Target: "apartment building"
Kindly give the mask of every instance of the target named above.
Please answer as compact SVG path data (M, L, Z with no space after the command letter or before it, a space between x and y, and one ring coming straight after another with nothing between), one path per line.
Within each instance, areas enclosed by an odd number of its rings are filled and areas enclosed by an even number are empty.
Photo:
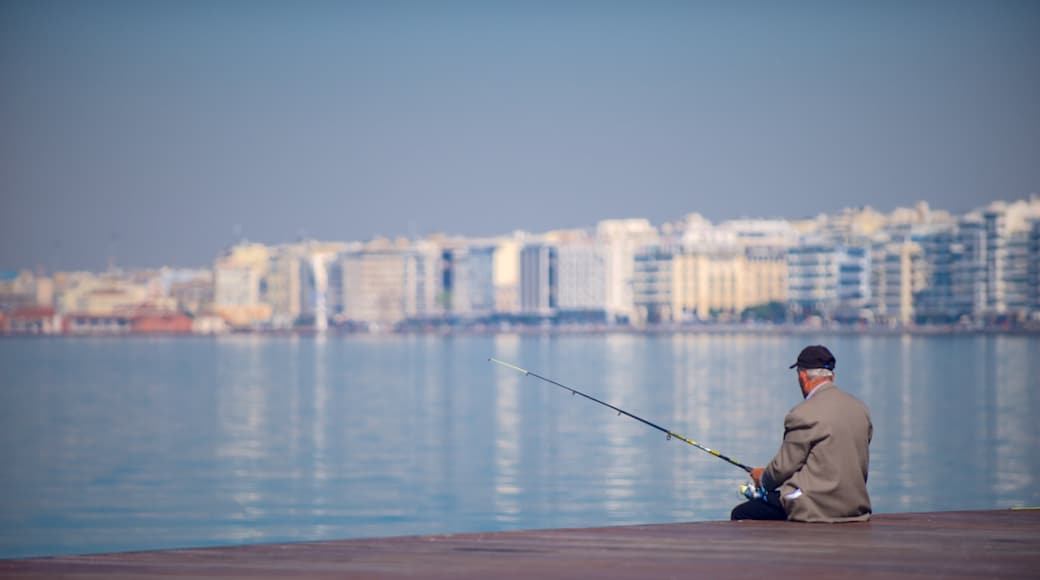
M266 270L261 283L261 300L271 308L270 325L275 328L289 328L293 326L302 313L303 287L308 274L303 254L297 246L281 246L273 249L270 253Z
M633 287L635 256L641 249L661 242L658 230L647 219L621 219L619 220L604 220L597 223L595 238L602 248L604 261L606 283L605 290L605 309L608 322L622 322L632 320L636 314Z
M407 242L400 240L396 242L380 239L366 244L362 249L345 252L340 259L340 270L342 274L343 300L343 315L346 320L366 325L371 329L387 330L406 318L406 268L410 259L417 272L421 272L424 283L429 282L431 265L424 259L428 257L425 253L412 252ZM424 299L429 296L427 288L423 285L422 300L410 307L417 311L428 304ZM416 281L419 275L413 274L411 280Z
M403 314L404 318L427 319L443 316L451 311L452 272L451 268L452 252L442 250L438 244L429 242L420 242L403 252L403 269L401 282L402 286ZM392 272L392 267L388 263L386 274L388 282Z
M223 255L216 260L214 266L214 293L213 306L214 312L232 326L248 327L266 323L270 320L271 306L262 299L262 281L267 272L270 259L270 249L263 244L243 243L232 247Z
M586 321L607 322L607 301L608 283L607 260L605 248L595 240L588 239L561 243L556 248L557 294L557 308L563 318Z
M520 313L540 317L548 317L554 315L558 306L557 247L549 243L531 243L521 248L519 256L519 303Z
M663 245L653 245L640 250L634 255L633 276L633 296L635 311L633 322L636 326L672 322L681 318L681 311L676 311L679 292L679 283L675 265L676 248Z

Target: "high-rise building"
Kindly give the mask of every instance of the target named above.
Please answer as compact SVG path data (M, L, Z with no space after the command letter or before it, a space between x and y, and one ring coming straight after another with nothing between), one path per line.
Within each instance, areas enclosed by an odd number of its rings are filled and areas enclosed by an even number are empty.
M835 245L821 241L805 241L800 245L790 249L787 254L788 272L788 302L803 310L820 313L829 313L838 303L838 284L840 257L838 249Z
M231 247L223 256L217 259L214 266L214 297L213 306L215 313L223 318L232 326L246 327L266 323L270 318L271 312L270 305L262 300L262 282L269 264L270 250L264 244L244 243Z
M788 266L786 257L789 246L783 245L763 244L744 246L744 261L743 265L744 273L744 308L764 305L769 303L786 302L788 296L787 292Z
M1008 232L1005 248L1005 262L1003 274L1004 282L1004 304L1008 313L1017 316L1025 317L1032 308L1030 277L1030 238L1032 233L1029 229Z
M520 272L519 289L521 313L543 317L554 315L558 306L557 255L557 246L546 243L530 243L521 249L519 258Z
M866 309L872 302L871 271L871 255L868 246L845 246L839 250L838 279L838 315L851 319L861 319L867 317Z
M922 247L913 241L887 243L875 248L872 253L872 309L878 320L892 324L907 325L915 321L915 298L925 287L926 282Z
M458 314L470 317L487 317L495 312L496 289L494 280L496 247L492 245L479 245L466 248L465 252L460 254L458 275L455 281L460 290L459 295L460 301Z
M275 328L289 328L293 326L301 314L304 295L303 286L309 275L301 248L289 245L273 248L270 254L266 271L263 277L261 299L271 307L271 326Z
M562 316L569 319L605 322L607 309L607 262L604 247L595 241L587 239L561 243L556 246L557 296L557 306Z
M637 326L670 322L681 316L681 312L677 312L676 303L678 299L677 281L675 261L675 248L663 245L656 245L646 247L636 252L634 259L633 274L633 296L636 314L633 321Z
M494 312L509 314L518 312L520 308L519 297L520 267L520 250L522 246L519 240L520 236L514 233L514 237L499 240L495 246L493 257Z
M636 253L643 248L660 242L659 232L645 219L621 219L619 220L605 220L598 223L596 229L596 239L603 247L606 284L605 289L605 306L608 322L632 320L635 315L635 299L633 293L633 280Z
M674 276L672 315L682 320L706 320L721 315L738 315L746 306L745 282L744 253L734 246L701 249L686 249L673 255L672 260Z
M987 268L994 264L987 259L986 227L978 215L968 215L959 220L951 250L954 257L952 272L952 299L953 311L957 318L965 316L978 316L983 314L989 302L987 291L996 285L987 283Z
M415 319L429 319L450 313L452 285L450 265L451 252L443 251L438 244L426 241L417 243L404 253L403 276L401 282L403 289L403 313L405 317Z
M1030 298L1029 305L1034 317L1040 318L1040 217L1031 221L1029 240L1029 250L1028 285Z
M399 241L395 243L381 239L366 244L362 249L345 252L340 259L341 264L344 310L343 315L346 320L363 324L374 330L388 330L405 319L406 313L406 263L410 254L407 242Z
M788 276L788 302L806 313L813 313L828 317L851 318L857 319L865 315L865 310L871 302L871 269L869 248L864 245L845 245L816 238L790 249L787 254Z

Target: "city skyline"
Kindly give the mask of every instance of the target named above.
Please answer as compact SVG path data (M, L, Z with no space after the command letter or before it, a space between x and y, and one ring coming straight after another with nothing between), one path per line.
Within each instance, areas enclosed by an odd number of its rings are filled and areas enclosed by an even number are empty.
M660 224L696 211L715 221L740 218L797 219L868 205L883 212L921 200L957 215L999 199L1022 199L1040 189L1040 36L1040 5L1029 2L919 2L867 6L824 3L717 5L706 3L389 3L220 3L12 1L0 4L0 75L8 89L0 100L0 269L103 270L110 258L123 267L209 265L215 253L242 238L277 244L299 238L363 240L378 236L417 238L436 232L473 236L584 227L604 219L638 217Z
M855 208L810 220L730 220L714 223L697 213L657 226L644 219L606 220L588 229L514 233L494 238L441 237L360 241L311 240L273 245L244 241L221 251L210 268L55 272L53 277L28 271L0 273L0 334L49 334L282 332L295 329L385 332L435 328L508 329L512 324L639 328L723 322L849 323L908 329L918 324L991 325L1035 330L1040 317L1040 195L1025 200L999 201L958 216L921 203L886 214L869 208Z

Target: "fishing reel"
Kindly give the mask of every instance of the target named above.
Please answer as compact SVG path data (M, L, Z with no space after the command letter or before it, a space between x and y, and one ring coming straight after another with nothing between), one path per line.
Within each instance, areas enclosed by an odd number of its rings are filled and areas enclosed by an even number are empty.
M766 497L767 495L764 488L756 486L752 483L742 483L738 489L738 495L739 495L749 500L758 500L767 501Z

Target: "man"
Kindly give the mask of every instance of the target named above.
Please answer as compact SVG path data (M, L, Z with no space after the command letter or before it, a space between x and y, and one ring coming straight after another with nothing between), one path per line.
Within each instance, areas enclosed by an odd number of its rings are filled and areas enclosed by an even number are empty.
M817 345L804 348L792 368L797 368L798 381L805 400L790 411L785 418L785 434L779 451L766 468L754 468L750 475L756 484L767 491L766 500L755 499L736 506L731 513L731 519L769 519L811 522L844 522L869 520L871 512L870 499L866 488L872 425L868 409L861 401L842 391L833 382L836 359L826 347Z

